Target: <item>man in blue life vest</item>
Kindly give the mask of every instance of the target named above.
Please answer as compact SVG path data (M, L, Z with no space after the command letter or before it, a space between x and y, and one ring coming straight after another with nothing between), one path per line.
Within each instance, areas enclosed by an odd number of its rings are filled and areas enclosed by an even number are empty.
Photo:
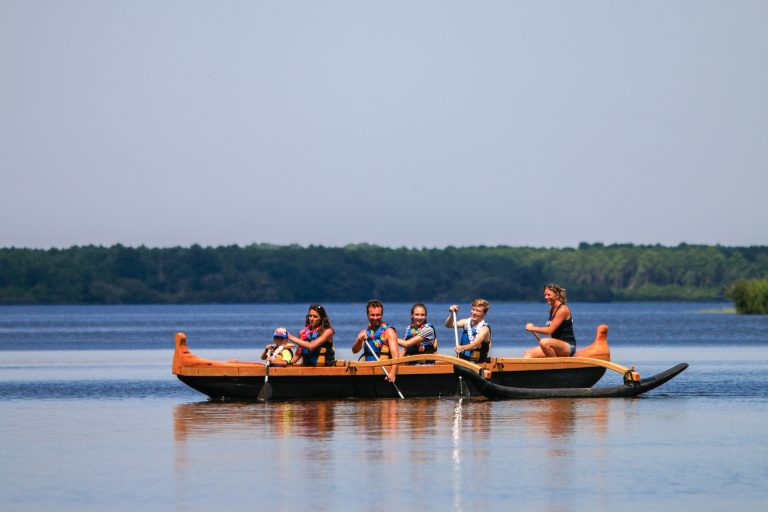
M454 348L459 358L471 361L478 364L487 362L491 343L491 329L489 324L485 321L485 317L490 305L485 299L477 299L472 302L470 318L456 320L456 327L463 329L460 344ZM451 315L446 319L445 326L449 328L454 328L454 314L458 312L458 305L452 305L449 309Z
M394 359L398 358L398 344L396 330L382 320L384 305L379 301L374 299L367 302L368 327L360 332L352 346L352 352L357 354L362 348L366 361ZM388 370L386 380L394 382L396 378L397 365L391 365Z

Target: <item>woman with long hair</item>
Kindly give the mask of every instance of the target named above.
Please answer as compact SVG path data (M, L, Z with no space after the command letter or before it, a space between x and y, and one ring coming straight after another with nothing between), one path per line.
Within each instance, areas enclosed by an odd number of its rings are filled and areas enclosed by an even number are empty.
M398 339L398 344L405 349L401 355L406 355L431 354L437 352L437 342L435 329L433 325L427 321L427 309L425 305L421 303L417 303L412 306L411 311L411 323L405 330L404 339Z
M333 345L334 330L331 325L327 312L323 306L316 304L311 304L305 319L305 326L300 332L298 337L289 334L288 339L299 347L293 359L294 364L301 360L301 366L332 366L335 362L335 353Z
M529 349L525 354L525 358L548 357L566 357L573 356L576 351L576 341L573 329L573 319L569 308L566 303L566 290L555 283L544 286L544 300L550 305L549 318L545 326L538 327L531 323L526 323L525 330L534 333L539 340L539 346ZM541 337L537 334L543 334L547 337Z

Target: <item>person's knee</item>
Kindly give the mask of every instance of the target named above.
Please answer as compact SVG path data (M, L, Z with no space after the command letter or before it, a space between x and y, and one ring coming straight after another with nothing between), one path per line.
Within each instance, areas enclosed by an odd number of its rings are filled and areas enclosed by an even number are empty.
M546 340L542 340L542 345L546 347L546 351L552 356L566 355L570 353L570 348L566 343L556 339L551 338Z

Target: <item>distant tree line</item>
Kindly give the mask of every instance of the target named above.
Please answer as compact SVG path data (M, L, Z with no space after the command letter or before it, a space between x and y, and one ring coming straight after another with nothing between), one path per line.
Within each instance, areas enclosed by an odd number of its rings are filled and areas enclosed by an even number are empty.
M86 246L46 250L18 248L0 248L0 304L238 303L357 302L376 297L386 301L468 301L478 296L497 301L538 301L544 284L555 281L567 288L569 301L724 300L730 287L740 279L758 279L768 277L768 247L730 247L681 244L677 247L621 245L581 244L578 248L474 247L435 249L386 248L364 244L338 247L253 245L245 246L151 248L116 245L110 247Z

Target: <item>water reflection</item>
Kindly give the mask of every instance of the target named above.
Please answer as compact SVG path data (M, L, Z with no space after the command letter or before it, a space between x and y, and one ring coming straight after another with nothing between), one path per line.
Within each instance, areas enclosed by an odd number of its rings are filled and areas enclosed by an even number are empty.
M452 431L455 438L461 434L460 430L469 430L476 439L487 438L493 427L493 403L481 400L474 400L470 416L460 422L462 400L418 399L404 401L392 400L348 401L321 401L252 403L201 402L176 405L173 412L175 441L183 442L192 437L251 434L256 430L269 437L295 436L328 439L340 428L347 428L352 420L354 429L368 441L374 440L379 441L406 436L414 441L432 437L441 429L440 421L446 412L452 411Z
M185 442L188 438L210 435L220 436L224 434L236 435L250 435L257 431L268 437L281 437L297 435L309 438L326 438L334 429L334 411L339 401L318 401L316 402L276 402L264 404L231 403L221 402L202 402L176 405L173 412L174 420L174 434L176 442Z
M565 438L573 433L576 401L567 399L556 399L554 400L545 400L533 402L526 414L527 424L530 429L534 432L550 438L560 439Z
M455 449L464 433L470 433L475 440L485 440L497 429L514 427L535 435L557 439L567 437L573 433L575 421L590 421L591 431L597 434L606 433L608 428L608 399L572 400L567 399L495 402L474 399L452 400L419 400L323 401L251 403L205 402L178 404L173 411L175 441L183 442L192 437L232 435L251 435L256 431L269 438L300 436L311 439L330 439L337 429L351 427L367 441L379 441L406 436L412 440L431 439L448 424Z
M551 511L567 508L564 496L584 477L573 470L573 461L584 455L585 446L590 446L588 459L599 467L610 460L602 442L619 413L611 415L610 400L543 400L494 402L478 399L423 399L415 400L306 401L257 404L205 402L176 405L173 411L173 431L176 448L177 479L182 482L194 476L222 450L228 450L221 464L246 464L250 473L269 474L276 489L289 488L298 474L317 485L340 489L349 500L364 492L352 482L376 482L377 490L391 496L408 489L410 499L438 500L442 509L460 510L493 505L486 496L524 492L524 486L509 488L509 482L529 482L542 478L552 493L539 497ZM496 482L496 487L478 486L477 482ZM619 409L627 410L622 401L616 402ZM434 489L443 489L436 497Z
M562 440L574 434L578 423L578 428L581 432L588 426L587 430L599 435L607 433L608 425L608 410L610 399L553 399L549 400L535 400L515 403L518 404L517 412L520 425L531 434L557 440Z
M452 502L453 510L458 511L462 511L462 503L461 498L462 494L461 489L462 476L461 469L461 442L463 403L463 399L458 399L454 408L454 414L452 432L452 452L451 456L452 466L452 482L453 498Z
M542 508L552 511L570 510L572 505L568 497L568 490L578 486L583 476L574 471L574 462L587 451L590 466L598 468L605 464L605 452L601 449L609 428L609 415L610 399L579 400L567 399L537 400L521 404L519 420L523 431L523 438L539 440L539 447L531 453L538 476L538 484L550 490L543 498ZM597 478L595 492L599 493L604 482Z

